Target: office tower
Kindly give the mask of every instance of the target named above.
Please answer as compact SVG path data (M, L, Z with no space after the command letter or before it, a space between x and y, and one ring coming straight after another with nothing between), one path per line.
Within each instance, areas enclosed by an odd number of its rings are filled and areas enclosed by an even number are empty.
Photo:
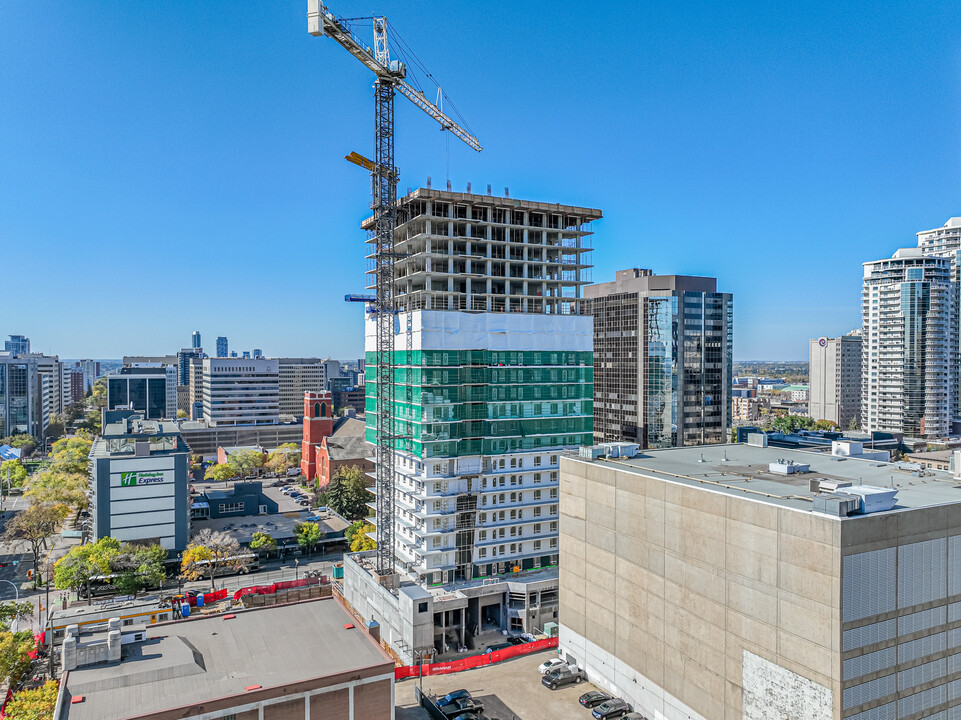
M843 429L848 429L852 422L858 425L861 411L862 359L862 345L861 330L858 329L838 338L823 337L809 340L809 375L810 381L809 416L816 420L828 420Z
M202 342L201 335L200 331L195 330L192 334L192 343L191 347L194 349L202 349Z
M273 359L207 358L203 362L203 414L209 426L223 426L269 424L278 424L279 417L278 361Z
M146 420L175 419L177 412L177 369L175 365L144 364L127 367L122 367L118 373L107 376L107 410L124 409L124 408L141 412Z
M178 384L182 386L188 386L190 383L190 363L192 358L200 358L202 355L202 348L183 348L178 352L177 359L177 366Z
M250 359L251 357L250 351L242 351L241 356L244 359Z
M202 417L202 413L197 412L198 407L202 409L203 399L203 382L204 378L203 369L203 356L190 357L189 368L189 387L188 398L190 409L189 411L191 419L196 420Z
M216 350L218 358L228 357L228 338L221 336L217 338L216 345Z
M256 358L261 358L263 357L263 353L261 349L259 348L254 348L253 351L253 357Z
M864 263L862 298L862 430L904 433L907 437L941 437L949 434L958 410L958 332L957 283L953 281L952 260L946 257L924 255L921 248L899 249L892 258Z
M279 412L281 416L303 417L305 393L321 393L324 389L324 365L322 360L318 358L278 358L279 388Z
M330 390L330 379L340 377L342 373L341 364L339 361L331 359L327 359L323 361L324 375L324 389Z
M438 652L491 630L530 630L552 620L556 609L557 477L560 455L592 440L592 320L583 314L581 292L589 262L591 223L602 215L594 209L419 188L399 201L395 293L400 307L395 356L396 435L403 437L395 442L395 568L412 582L399 584L399 600L373 604L375 578L354 560L344 564L346 599L365 616L384 617L384 625L402 629L391 644L406 659L415 648ZM374 443L380 416L376 403L376 362L373 321L367 318L367 439ZM455 595L431 595L424 586L451 587L485 577L488 583L473 588L465 602L451 603Z
M16 356L30 353L30 339L22 335L10 335L8 340L4 341L4 351Z
M727 442L731 418L731 395L733 348L733 295L717 291L715 278L669 275L658 276L648 269L630 269L616 272L614 281L585 287L586 309L593 316L594 358L594 441L634 441L646 449Z
M238 358L239 356L237 351L231 351L229 355L230 358Z

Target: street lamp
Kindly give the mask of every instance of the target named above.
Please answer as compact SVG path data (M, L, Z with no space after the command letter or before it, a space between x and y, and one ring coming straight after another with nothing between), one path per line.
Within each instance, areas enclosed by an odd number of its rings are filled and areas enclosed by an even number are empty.
M294 560L295 564L295 581L299 579L299 559L295 558Z
M15 592L15 602L19 602L19 590L17 586L12 581L6 580L0 580L0 582L5 582L9 584L14 588ZM18 620L15 614L13 620L14 627L12 630L13 633L17 633L16 624Z

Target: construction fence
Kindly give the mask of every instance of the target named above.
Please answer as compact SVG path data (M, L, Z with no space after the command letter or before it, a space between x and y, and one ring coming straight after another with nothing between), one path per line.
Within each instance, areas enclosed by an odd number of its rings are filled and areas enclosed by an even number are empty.
M407 678L445 674L458 672L484 666L558 646L558 638L554 637L518 645L484 654L471 656L448 662L399 667L395 668L395 679L399 680Z

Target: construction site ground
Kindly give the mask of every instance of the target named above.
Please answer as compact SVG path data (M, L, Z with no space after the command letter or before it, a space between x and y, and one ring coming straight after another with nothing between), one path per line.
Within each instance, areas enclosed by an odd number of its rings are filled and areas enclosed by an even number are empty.
M560 718L590 718L590 712L579 705L578 698L583 693L596 688L589 682L568 685L553 691L541 684L541 676L537 668L543 661L556 656L556 650L549 650L466 671L423 678L423 691L438 696L464 687L485 704L485 716L499 720L556 720ZM415 689L420 681L417 677L396 682L395 691L396 720L431 720L427 711L419 707L415 698Z

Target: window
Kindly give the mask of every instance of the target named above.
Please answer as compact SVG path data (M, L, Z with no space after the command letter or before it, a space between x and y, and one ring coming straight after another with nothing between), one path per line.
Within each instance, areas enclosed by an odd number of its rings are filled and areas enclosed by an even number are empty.
M418 611L419 613L423 613L428 611L428 602L424 601L426 602L419 602L418 605Z
M487 548L482 547L478 549L478 556L484 558L482 557L486 557L487 553Z
M534 490L533 492L534 500L540 500L541 498L541 491L539 490Z
M480 541L484 541L487 539L487 535L486 531L480 531L479 534L479 539Z
M436 548L440 546L440 539L439 537L435 537L433 538L432 539L432 545L435 549Z
M558 495L557 490L557 488L551 488L550 491L550 498L552 499L556 499Z
M540 523L536 523L533 527L533 532L538 535L541 531L541 525Z
M518 466L518 458L514 457L511 457L510 462L510 467L513 468L517 468Z
M533 516L538 518L541 514L541 508L542 507L538 506L533 508Z
M551 455L550 458L550 464L555 466L558 462L558 456L556 455Z
M533 543L533 549L536 551L541 549L541 541L536 539Z
M558 529L558 525L556 521L550 523L550 530L552 533L556 533Z
M536 456L535 455L533 464L536 467L541 465L541 460L542 460L541 456Z
M239 512L243 512L244 508L244 502L237 503L219 503L219 512L223 514Z
M541 473L534 473L533 480L534 483L536 484L541 482Z

